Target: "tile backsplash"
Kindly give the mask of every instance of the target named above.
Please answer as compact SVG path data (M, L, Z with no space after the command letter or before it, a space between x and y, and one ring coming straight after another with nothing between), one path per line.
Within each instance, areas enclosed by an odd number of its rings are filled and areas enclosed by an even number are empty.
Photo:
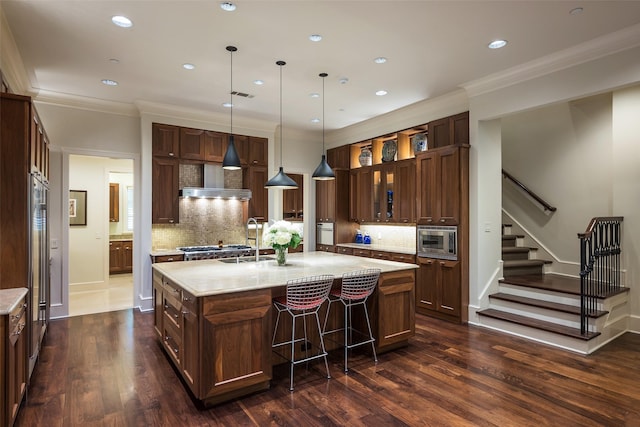
M372 239L372 243L383 245L390 248L401 248L411 250L416 250L416 226L374 225L361 225L360 229L363 233L368 232Z

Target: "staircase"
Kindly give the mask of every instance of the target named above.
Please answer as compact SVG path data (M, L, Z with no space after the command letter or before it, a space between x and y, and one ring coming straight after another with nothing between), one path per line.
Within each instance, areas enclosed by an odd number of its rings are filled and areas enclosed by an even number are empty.
M597 306L588 313L589 322L594 327L583 334L580 328L580 278L546 272L552 261L537 258L537 248L524 246L525 236L512 234L512 226L504 223L502 241L503 277L499 282L498 291L489 295L489 307L478 311L479 323L484 326L585 354L591 353L626 329L628 288L624 288L617 293L599 297Z

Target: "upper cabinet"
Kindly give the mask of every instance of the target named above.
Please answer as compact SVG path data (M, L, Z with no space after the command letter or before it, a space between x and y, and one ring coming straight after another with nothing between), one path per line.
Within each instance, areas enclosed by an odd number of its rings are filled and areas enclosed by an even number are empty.
M469 144L469 112L463 113L437 120L428 123L428 146L430 149L459 144Z
M211 162L222 163L226 152L227 146L228 135L223 133L211 131L204 131L204 161Z
M198 160L203 161L205 158L205 130L186 128L180 128L180 159L187 160Z
M299 174L288 174L289 177L295 181L299 188L283 191L283 219L293 221L303 221L303 196L304 190L303 179L303 175Z
M339 147L327 150L326 158L328 163L332 169L350 169L350 163L351 149L349 145L345 145Z
M171 157L179 158L180 150L180 128L176 126L154 123L152 124L152 153L154 156Z
M249 166L267 166L268 154L268 138L263 138L250 136L248 139L248 143L249 147L248 154L249 154L248 161Z
M109 183L109 222L119 222L119 183Z

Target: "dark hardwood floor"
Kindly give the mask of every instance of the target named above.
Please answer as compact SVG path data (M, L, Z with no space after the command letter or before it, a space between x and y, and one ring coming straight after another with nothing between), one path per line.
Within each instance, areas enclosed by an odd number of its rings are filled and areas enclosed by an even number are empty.
M330 367L333 378L328 380L321 374L325 366L320 362L307 371L302 366L296 369L295 390L289 393L287 366L275 367L271 390L207 409L197 408L166 358L153 332L153 314L129 310L52 321L28 396L16 422L17 426L220 426L249 425L329 426L334 425L391 426L640 426L640 335L627 334L590 356L582 356L476 327L456 325L417 315L416 336L406 348L380 355L377 365L366 354L356 354L349 360L350 373L346 377L342 371L341 353L332 354Z

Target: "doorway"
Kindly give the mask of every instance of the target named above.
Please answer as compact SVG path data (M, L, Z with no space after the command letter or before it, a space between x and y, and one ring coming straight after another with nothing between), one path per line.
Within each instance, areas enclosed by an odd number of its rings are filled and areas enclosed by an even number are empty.
M134 302L133 262L134 166L133 159L117 159L95 156L69 155L69 190L70 210L69 233L69 282L69 316L74 316L120 310L133 308ZM74 200L79 194L83 201Z

